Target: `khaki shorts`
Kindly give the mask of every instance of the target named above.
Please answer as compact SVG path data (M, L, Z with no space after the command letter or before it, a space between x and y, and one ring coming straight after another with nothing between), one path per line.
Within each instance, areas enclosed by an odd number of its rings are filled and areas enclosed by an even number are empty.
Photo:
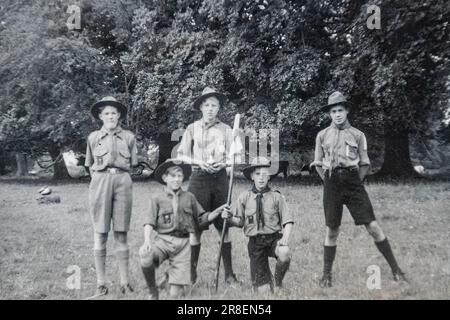
M191 251L189 242L189 238L181 238L163 234L157 234L152 244L152 248L148 256L141 256L142 262L147 261L153 261L157 266L167 259L169 259L169 266L167 272L169 279L169 284L178 285L190 285L190 257Z
M114 231L125 232L129 230L131 216L132 202L132 181L129 172L122 172L113 174L108 172L93 172L89 188L89 193L90 213L95 232L100 233L105 233L109 232L112 221Z

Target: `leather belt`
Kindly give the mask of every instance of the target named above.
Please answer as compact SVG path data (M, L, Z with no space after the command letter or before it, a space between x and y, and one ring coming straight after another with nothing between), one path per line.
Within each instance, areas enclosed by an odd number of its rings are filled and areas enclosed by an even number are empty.
M127 173L128 171L118 168L114 167L109 167L105 168L106 169L100 171L96 171L96 172L107 173L114 174Z

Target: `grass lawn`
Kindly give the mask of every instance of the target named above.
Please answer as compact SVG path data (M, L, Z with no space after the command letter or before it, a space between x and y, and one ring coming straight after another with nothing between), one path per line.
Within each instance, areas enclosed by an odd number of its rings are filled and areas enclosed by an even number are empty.
M410 280L410 284L398 284L392 281L389 268L363 227L355 227L349 214L345 210L334 269L334 288L320 289L317 284L322 268L322 246L324 235L324 225L321 186L307 186L289 182L277 181L273 186L285 195L290 208L295 214L296 222L290 244L293 254L291 267L286 276L284 291L277 295L259 296L252 293L250 284L249 263L246 244L247 240L240 229L232 229L234 269L239 279L244 281L242 286L226 288L223 283L223 269L221 273L218 295L212 292L219 237L212 226L203 236L199 267L199 283L186 298L191 299L429 299L450 299L450 182L441 182L410 184L383 184L375 183L366 185L378 219L389 239L399 262ZM11 181L0 181L0 299L81 299L93 294L95 290L95 273L92 254L93 234L88 211L88 183L69 183L53 185L54 193L60 195L62 202L58 204L38 205L35 199L40 185L36 183L19 183ZM162 186L152 182L135 182L134 187L134 198L132 222L129 238L131 253L131 282L135 289L133 296L121 297L118 293L118 271L114 253L114 243L111 235L108 243L107 276L110 293L106 299L146 299L147 292L139 266L138 249L143 242L142 221L150 194ZM72 265L78 265L81 271L81 290L69 290L66 286L67 268ZM369 265L378 265L381 269L381 289L368 290L366 283L370 275L366 271ZM239 180L234 191L236 195L246 189L248 184ZM164 298L168 295L163 291L160 298Z

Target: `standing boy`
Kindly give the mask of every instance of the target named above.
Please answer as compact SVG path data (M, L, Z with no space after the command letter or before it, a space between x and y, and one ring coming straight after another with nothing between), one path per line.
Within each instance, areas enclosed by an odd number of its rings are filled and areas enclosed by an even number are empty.
M217 118L218 111L224 104L226 97L212 88L206 87L199 98L194 102L194 107L202 112L202 118L188 126L181 140L177 157L192 165L193 172L190 181L188 191L192 192L205 210L211 211L227 202L228 180L226 169L227 165L231 163L230 147L232 142L232 129ZM221 254L224 264L225 278L226 283L238 282L232 268L231 243L227 227ZM194 284L197 280L197 267L201 245L201 232L191 234L191 280ZM220 236L223 225L223 219L219 216L213 222Z
M332 287L332 266L336 252L337 241L343 210L343 205L346 205L356 225L364 225L367 230L374 240L376 246L390 265L395 281L407 279L397 263L387 238L376 220L370 200L363 184L363 180L368 171L370 163L367 152L367 143L364 133L351 126L347 118L349 111L346 98L339 92L335 92L329 96L327 105L322 108L323 112L328 112L332 121L331 125L318 133L316 140L314 161L311 165L316 167L317 171L324 183L323 201L327 228L324 247L324 265L323 276L319 283L321 287Z
M151 196L149 210L144 223L144 243L139 251L143 273L150 292L150 299L155 300L159 298L158 289L155 280L155 270L164 260L169 259L170 263L167 272L171 298L177 298L183 295L185 286L190 284L190 254L189 235L208 227L210 221L220 215L223 206L210 213L205 212L192 193L184 191L181 187L183 182L189 179L191 172L191 166L178 161L169 159L158 167L155 171L155 180L165 185L163 191Z
M137 165L137 152L135 136L129 131L121 128L119 121L126 116L127 108L113 97L105 97L91 107L91 114L97 119L102 121L103 125L101 129L93 132L88 136L85 166L90 168L92 178L89 187L89 195L90 213L94 229L94 254L97 277L97 285L96 296L106 295L108 291L105 282L106 245L111 223L113 224L114 237L116 245L116 256L118 260L120 277L120 290L123 294L134 291L128 281L129 250L127 240L127 234L130 224L132 204L132 180L129 172L131 167Z
M244 229L244 234L249 237L248 248L252 286L259 292L266 292L273 289L273 283L268 258L272 257L277 259L274 276L276 288L280 288L291 259L288 244L293 225L293 218L291 213L287 208L284 196L278 191L271 190L268 184L271 178L270 173L271 164L265 157L258 157L253 160L251 165L242 170L244 175L248 180L254 181L252 187L240 195L237 201L235 217L227 208L222 212L222 217L228 220L230 224Z

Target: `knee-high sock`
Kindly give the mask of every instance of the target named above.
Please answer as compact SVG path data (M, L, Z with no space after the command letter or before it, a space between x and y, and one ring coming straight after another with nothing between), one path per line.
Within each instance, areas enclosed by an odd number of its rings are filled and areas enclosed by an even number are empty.
M401 271L400 270L400 269L395 258L388 240L386 237L384 240L379 242L375 242L376 245L379 251L380 251L387 261L393 272Z
M118 261L120 278L120 285L124 285L128 284L129 280L128 281L129 267L129 251L130 250L127 249L123 250L117 250L116 253L116 257Z
M224 268L225 275L225 279L227 279L234 276L232 266L232 262L231 249L232 247L231 242L224 242L222 246L222 250L221 252Z
M104 285L105 283L105 273L106 253L106 249L94 249L94 256L95 266L97 277L97 285Z
M337 246L328 246L324 245L324 266L323 273L326 274L331 274L332 270L332 268L336 253L336 250Z
M157 300L158 298L158 289L156 285L155 272L155 268L152 264L151 266L147 267L142 266L142 271L146 282L150 292Z
M290 264L290 259L287 261L283 262L278 259L277 260L275 268L275 272L274 276L275 280L275 286L280 287L282 286L282 280L283 280L286 273L289 268Z
M201 246L201 244L197 244L199 245L191 245L191 282L194 283L196 282L197 278L197 268L199 257Z

